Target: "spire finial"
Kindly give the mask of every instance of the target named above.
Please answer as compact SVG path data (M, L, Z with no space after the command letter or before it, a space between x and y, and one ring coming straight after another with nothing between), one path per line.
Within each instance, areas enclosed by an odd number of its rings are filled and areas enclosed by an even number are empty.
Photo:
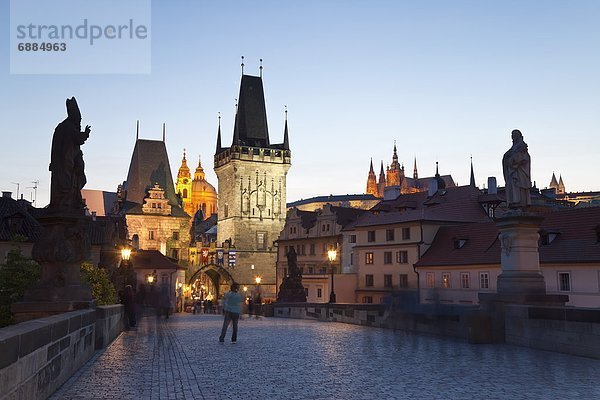
M201 167L201 155L199 155L199 162L198 167Z
M166 123L163 123L162 136L162 141L165 142L166 130Z
M221 119L221 114L222 113L218 112L218 125L220 129Z
M436 163L436 176L439 176L439 168L438 170L439 164L437 160Z
M136 125L136 142L139 138L139 120L137 120Z
M263 60L262 58L259 60L260 62L259 72L260 78L262 78L263 65L262 64Z
M241 66L242 76L244 73L244 57L242 54L241 59Z
M184 147L183 152L183 161L186 161L186 150Z
M285 111L285 121L287 121L288 117L288 109L287 105L284 105Z

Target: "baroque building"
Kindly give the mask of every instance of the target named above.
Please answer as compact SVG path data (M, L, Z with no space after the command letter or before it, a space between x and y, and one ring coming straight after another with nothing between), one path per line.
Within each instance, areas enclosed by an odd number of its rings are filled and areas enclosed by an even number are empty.
M206 220L213 214L217 214L217 192L212 184L206 180L204 171L200 158L192 180L190 170L187 164L185 149L184 150L182 162L178 172L176 184L176 191L183 204L184 211L189 215L194 217L198 211L202 212L201 220Z
M235 264L229 264L229 272L234 280L242 285L253 285L258 276L263 298L275 299L277 249L274 245L284 225L286 216L286 176L291 164L291 153L289 144L286 112L283 143L271 144L269 137L262 77L242 75L232 142L230 147L222 147L221 142L221 131L219 126L214 163L214 169L218 179L218 204L217 243L227 243L235 248L236 257Z

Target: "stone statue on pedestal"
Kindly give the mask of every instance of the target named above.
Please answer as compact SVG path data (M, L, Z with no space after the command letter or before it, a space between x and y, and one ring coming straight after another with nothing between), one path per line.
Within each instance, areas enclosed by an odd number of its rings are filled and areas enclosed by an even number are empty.
M278 295L278 302L306 302L306 293L302 283L302 275L297 264L297 255L293 246L291 246L286 256L288 263L288 276L284 277Z
M523 209L531 204L530 188L532 187L530 170L531 166L531 161L527 145L524 141L520 130L512 130L512 136L513 146L504 154L502 162L504 179L505 179L506 202L509 208L518 208Z
M38 219L42 228L40 237L32 248L32 258L41 265L41 279L31 287L25 290L23 302L13 303L12 310L17 321L21 321L73 310L92 307L94 304L89 286L81 283L80 270L82 262L88 259L90 251L89 226L90 220L85 214L81 191L86 182L83 157L80 147L90 135L90 127L86 126L85 131L81 132L81 115L74 97L66 100L68 117L56 127L52 142L50 171L52 172L51 181L51 200L49 206Z

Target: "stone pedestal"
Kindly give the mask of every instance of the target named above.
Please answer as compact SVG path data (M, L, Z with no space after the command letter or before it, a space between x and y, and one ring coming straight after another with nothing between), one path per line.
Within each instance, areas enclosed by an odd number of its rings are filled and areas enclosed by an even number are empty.
M496 224L499 230L499 238L501 245L501 263L502 271L497 280L497 293L479 293L478 297L481 307L481 311L488 315L491 326L489 341L497 343L505 342L505 307L510 304L554 306L564 306L569 299L568 295L547 295L545 281L540 268L539 257L539 231L543 217L518 210L514 210L504 217L498 218Z
M301 276L292 276L284 278L279 291L277 298L277 302L306 302L306 293L304 288L302 284L302 280Z
M509 215L498 219L496 224L499 230L499 238L501 245L501 259L502 273L498 276L497 289L497 294L546 294L546 289L544 279L540 269L538 248L539 230L543 217L530 213L514 211Z
M89 286L81 282L81 264L89 255L91 246L88 234L89 226L89 219L82 212L71 212L48 210L45 215L39 218L42 229L40 238L35 244L32 250L33 259L41 265L41 279L31 287L25 290L23 301L12 305L11 309L18 322L65 312L94 307L95 306Z

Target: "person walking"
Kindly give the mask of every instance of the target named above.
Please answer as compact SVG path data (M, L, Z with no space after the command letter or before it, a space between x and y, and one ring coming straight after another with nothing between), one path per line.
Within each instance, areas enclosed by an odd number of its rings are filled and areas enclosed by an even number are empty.
M232 324L232 331L231 342L236 343L237 339L238 323L241 311L242 296L239 292L239 284L234 282L231 286L231 290L224 295L223 300L223 307L224 319L221 333L218 341L223 344L227 331L230 321Z
M131 285L126 285L121 301L124 306L125 310L126 320L127 324L126 325L126 329L134 328L136 325L135 304L135 300L133 289Z

